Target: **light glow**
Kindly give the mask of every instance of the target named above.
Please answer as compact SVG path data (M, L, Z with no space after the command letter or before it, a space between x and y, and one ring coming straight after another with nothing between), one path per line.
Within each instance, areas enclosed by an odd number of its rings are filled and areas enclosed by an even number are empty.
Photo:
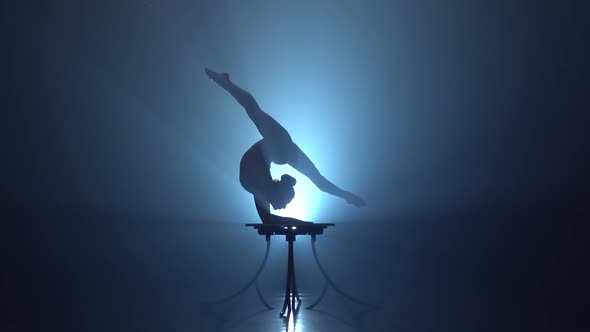
M291 202L283 209L277 210L272 209L272 213L281 216L294 218L305 221L313 221L319 204L320 197L323 193L306 177L288 165L281 165L271 164L271 174L273 178L278 179L284 174L288 174L292 176L297 180L297 184L294 186L295 196Z
M296 321L292 312L291 312L289 315L288 320L286 323L286 325L282 331L287 332L303 332L303 325L300 318L299 316Z

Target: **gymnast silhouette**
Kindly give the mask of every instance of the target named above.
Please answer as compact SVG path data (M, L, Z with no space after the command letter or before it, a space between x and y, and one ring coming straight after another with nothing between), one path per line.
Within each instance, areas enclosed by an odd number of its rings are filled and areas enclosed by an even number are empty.
M256 208L262 222L266 224L295 224L304 222L294 218L277 216L270 213L270 204L276 210L285 208L288 203L294 198L295 193L293 188L296 183L296 179L287 174L283 174L280 180L272 179L270 168L271 162L281 165L287 164L306 176L321 190L344 199L350 204L360 207L365 205L364 200L355 194L341 189L325 178L308 157L292 140L287 130L272 117L261 109L252 95L230 81L229 73L218 73L210 69L204 68L208 77L232 95L245 110L263 137L246 152L240 161L240 182L244 189L251 193L254 197Z

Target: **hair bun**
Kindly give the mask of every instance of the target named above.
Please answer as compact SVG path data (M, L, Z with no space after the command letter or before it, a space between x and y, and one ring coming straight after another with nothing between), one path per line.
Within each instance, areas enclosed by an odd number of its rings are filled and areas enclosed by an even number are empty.
M283 174L281 177L281 182L285 182L287 184L294 187L297 182L295 178L287 174Z

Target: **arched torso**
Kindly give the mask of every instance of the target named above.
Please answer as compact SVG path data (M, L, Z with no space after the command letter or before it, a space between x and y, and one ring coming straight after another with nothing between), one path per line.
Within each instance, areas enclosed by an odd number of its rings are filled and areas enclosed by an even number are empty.
M261 139L246 151L240 162L240 182L245 189L254 195L264 197L266 196L266 191L273 180L270 171L270 166L271 162L278 164L285 164L289 162L291 156L292 146L295 144L291 141L285 142L271 142L266 139Z

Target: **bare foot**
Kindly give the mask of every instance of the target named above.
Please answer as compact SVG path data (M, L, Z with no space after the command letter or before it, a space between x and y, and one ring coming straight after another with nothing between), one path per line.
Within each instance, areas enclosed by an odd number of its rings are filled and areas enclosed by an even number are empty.
M218 73L208 68L205 68L205 71L207 75L212 81L217 82L224 81L228 81L229 79L229 74L227 73Z
M349 204L355 205L357 207L362 207L366 205L366 202L360 197L352 193L348 192L346 192L346 194L344 198L347 202Z

